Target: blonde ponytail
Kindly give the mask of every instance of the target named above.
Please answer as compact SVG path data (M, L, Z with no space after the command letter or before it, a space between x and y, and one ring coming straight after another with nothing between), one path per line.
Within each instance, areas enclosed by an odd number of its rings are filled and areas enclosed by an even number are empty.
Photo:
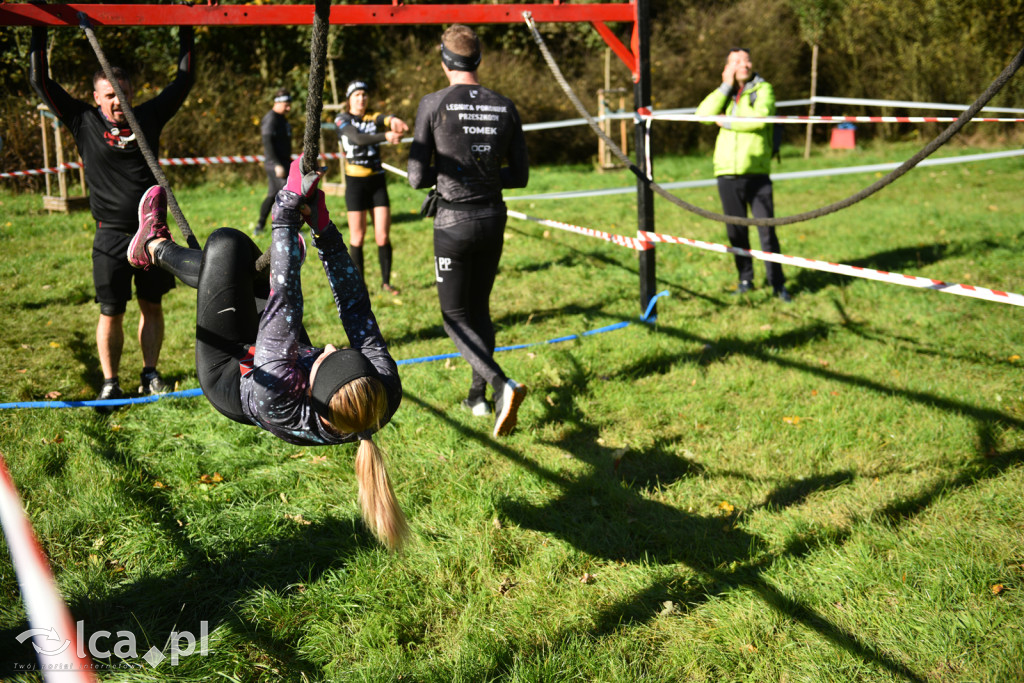
M364 519L376 537L392 551L400 549L409 533L408 525L404 514L396 498L385 466L383 453L371 439L360 439L355 462L355 469L358 485L358 498Z

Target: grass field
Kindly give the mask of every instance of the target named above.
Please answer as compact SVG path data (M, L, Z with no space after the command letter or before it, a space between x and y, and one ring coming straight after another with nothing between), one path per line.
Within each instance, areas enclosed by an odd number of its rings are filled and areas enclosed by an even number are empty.
M540 342L630 320L625 329L499 354L508 374L531 388L514 435L498 442L490 437L491 423L459 410L470 377L460 359L403 366L404 402L393 423L378 435L415 537L403 554L390 556L359 522L352 448L300 449L220 417L203 398L164 400L100 415L90 409L0 410L0 445L67 603L88 636L102 630L131 632L141 655L152 646L165 649L171 631L208 632L208 648L154 668L140 658L96 657L104 680L561 681L1024 681L1024 402L1020 313L1016 307L787 267L793 305L774 300L758 280L755 292L737 299L732 258L665 244L657 251L658 318L641 324L636 252L597 240L511 220L492 305L500 345ZM870 200L818 221L779 228L785 253L1017 292L1023 291L1022 160L1017 158L914 171ZM89 255L93 226L87 214L45 216L38 197L0 193L0 295L6 319L0 335L0 401L94 398L99 385ZM380 294L375 249L366 248L366 261L376 315L398 360L452 352L437 312L429 224L417 214L421 194L393 183L396 299ZM201 239L219 225L248 226L265 189L216 182L179 192L179 202ZM522 212L627 235L636 232L635 196L509 203ZM193 359L194 292L181 285L166 298L167 334L160 370L183 389L196 387ZM34 662L33 650L15 639L28 626L6 545L0 564L0 672L11 680L37 680L15 668ZM850 195L876 177L853 175L775 183L779 215L811 209ZM316 343L345 341L316 259L305 267L308 329ZM528 193L630 185L630 175L564 167L533 169ZM779 171L903 160L915 150L905 145L819 153L806 163L791 149ZM722 243L725 229L658 201L657 231ZM664 182L709 177L710 160L703 158L657 159L656 176ZM121 375L132 388L142 361L129 333ZM714 187L679 193L687 201L718 210ZM134 329L138 312L130 306L125 329ZM981 150L944 148L941 157Z

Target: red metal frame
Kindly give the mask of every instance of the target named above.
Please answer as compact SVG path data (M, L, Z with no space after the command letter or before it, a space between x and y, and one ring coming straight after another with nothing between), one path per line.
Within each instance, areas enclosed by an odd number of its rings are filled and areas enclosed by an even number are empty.
M332 5L329 22L338 25L404 25L462 23L468 24L511 23L522 21L524 12L529 12L537 23L570 22L589 22L630 70L635 82L639 77L635 45L628 49L614 34L605 22L629 23L633 25L632 43L636 42L637 0L616 4L569 4L556 0L549 4L456 4L407 5L394 0L392 4L364 5ZM78 13L83 12L94 26L166 26L189 25L250 26L313 24L314 5L220 5L213 3L193 5L109 4L50 4L10 3L0 1L0 25L79 26Z

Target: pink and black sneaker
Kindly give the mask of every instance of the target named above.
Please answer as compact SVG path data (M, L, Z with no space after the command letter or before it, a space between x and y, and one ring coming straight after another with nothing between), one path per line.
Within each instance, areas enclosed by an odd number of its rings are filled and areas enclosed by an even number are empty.
M129 244L127 251L127 258L132 267L148 270L153 264L146 246L150 241L157 238L173 239L167 225L166 212L167 199L165 190L159 186L153 186L146 191L140 201L138 210L139 220L139 228Z

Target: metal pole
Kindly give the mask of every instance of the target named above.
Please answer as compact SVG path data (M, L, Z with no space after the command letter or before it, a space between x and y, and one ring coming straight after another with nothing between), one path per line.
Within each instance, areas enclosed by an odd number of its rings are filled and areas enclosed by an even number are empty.
M636 44L634 48L637 64L637 79L634 85L635 111L649 111L651 104L650 66L650 0L636 0ZM655 251L653 243L650 248L639 252L640 310L645 311L656 292L656 266ZM653 194L649 184L638 178L637 185L638 231L654 231L654 217ZM638 118L635 125L635 137L636 165L647 178L652 177L652 161L648 155L650 148L650 128L644 121ZM656 309L651 309L651 315L656 315Z

